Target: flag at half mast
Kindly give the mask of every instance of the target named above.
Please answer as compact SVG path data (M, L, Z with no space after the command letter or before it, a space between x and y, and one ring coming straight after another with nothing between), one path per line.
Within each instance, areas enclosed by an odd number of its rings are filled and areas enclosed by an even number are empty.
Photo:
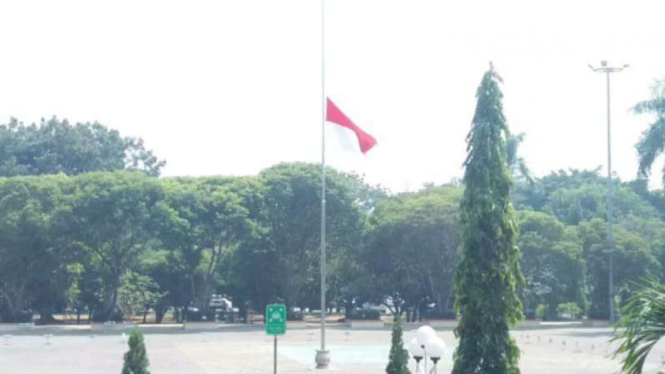
M348 149L354 150L353 141L357 142L360 150L364 155L377 144L375 138L360 128L350 119L328 98L327 99L326 121L333 123L337 134L340 138L341 143Z

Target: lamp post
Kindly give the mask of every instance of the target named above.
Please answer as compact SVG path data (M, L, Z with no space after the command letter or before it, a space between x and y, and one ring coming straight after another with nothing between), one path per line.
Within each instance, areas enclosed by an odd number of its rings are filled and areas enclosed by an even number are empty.
M611 154L611 137L610 104L610 74L620 72L630 66L626 64L620 67L615 67L609 66L607 61L601 61L601 66L596 68L589 64L589 67L592 71L606 74L607 98L607 133L608 183L607 211L608 229L608 253L609 259L608 263L609 271L608 279L609 283L609 318L611 323L615 322L614 279L614 265L613 261L614 249L613 219L612 208L613 192Z
M437 373L437 364L445 352L446 347L445 343L441 338L437 337L431 337L426 343L426 352L428 352L430 358L433 364L431 372L435 374Z
M410 342L408 346L409 352L416 362L416 374L420 374L420 362L423 361L424 369L425 374L437 373L437 365L443 355L444 355L446 348L445 342L441 338L437 337L434 329L429 326L421 326L416 332L416 336ZM427 363L428 356L432 363L432 368L429 372L427 371L428 361Z
M424 358L425 354L424 348L421 345L416 337L413 337L408 346L409 352L416 362L416 369L415 373L420 374L420 361Z

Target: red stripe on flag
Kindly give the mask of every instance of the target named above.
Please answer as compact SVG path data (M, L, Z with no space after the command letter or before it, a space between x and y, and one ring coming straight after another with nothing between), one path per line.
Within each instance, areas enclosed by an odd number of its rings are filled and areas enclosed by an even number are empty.
M351 120L327 97L327 103L326 120L347 128L351 130L356 134L362 153L366 153L377 144L377 142L374 137L364 131L360 128Z

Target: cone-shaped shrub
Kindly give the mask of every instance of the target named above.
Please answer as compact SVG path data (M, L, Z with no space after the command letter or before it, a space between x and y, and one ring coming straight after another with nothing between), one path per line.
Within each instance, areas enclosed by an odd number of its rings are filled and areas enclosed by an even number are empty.
M408 353L406 349L404 349L402 337L402 330L400 322L398 318L393 325L391 350L389 356L389 363L386 369L386 374L410 374L408 367Z
M129 351L124 356L124 365L121 374L150 374L148 369L149 363L142 333L139 329L134 329L131 333L128 344L129 344Z

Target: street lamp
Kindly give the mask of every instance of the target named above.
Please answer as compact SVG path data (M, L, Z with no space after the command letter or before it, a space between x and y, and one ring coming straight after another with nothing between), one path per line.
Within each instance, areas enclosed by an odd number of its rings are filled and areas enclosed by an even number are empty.
M416 362L416 369L415 373L420 374L419 367L420 369L420 361L424 358L425 354L424 348L421 345L416 337L413 337L408 346L409 352Z
M425 348L425 344L431 337L435 337L436 336L436 332L435 331L432 327L428 326L421 326L416 332L416 337L423 348Z
M608 172L608 189L607 208L609 260L609 318L611 323L615 322L614 289L614 265L613 261L614 247L613 220L612 210L613 188L612 181L611 146L611 133L610 110L610 74L620 72L630 66L626 64L620 67L615 67L609 66L607 61L601 61L601 67L596 68L591 65L588 65L592 71L606 74L607 90L607 138Z
M416 332L416 336L410 342L408 346L409 352L416 362L416 373L420 374L420 363L423 359L424 370L426 374L429 374L427 370L427 358L429 357L433 364L433 366L430 372L433 373L437 373L437 364L445 352L446 348L445 342L437 336L435 330L429 326L421 326Z
M425 351L428 353L431 360L433 364L432 372L435 374L437 373L437 364L440 359L444 355L446 347L445 342L441 338L437 337L431 337L426 343L426 347Z

